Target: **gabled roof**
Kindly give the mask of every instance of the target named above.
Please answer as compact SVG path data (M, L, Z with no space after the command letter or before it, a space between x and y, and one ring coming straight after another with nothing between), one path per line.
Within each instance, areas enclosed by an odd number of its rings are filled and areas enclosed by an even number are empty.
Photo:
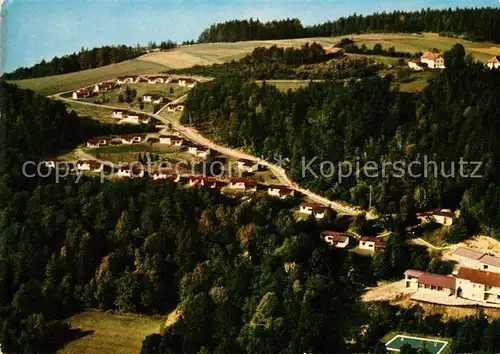
M451 217L451 218L455 217L455 213L448 211L435 210L433 211L428 211L416 214L418 215L416 216L427 217L436 216Z
M425 52L421 57L422 61L423 59L428 60L435 60L439 58L442 58L442 54L438 53L429 52Z
M321 234L323 238L329 236L332 241L335 242L342 242L342 243L348 240L350 236L342 234L338 232L332 231L323 231Z
M246 187L253 187L257 186L257 182L256 181L245 178L230 178L230 182L231 184L240 183L244 183Z
M360 242L373 242L377 248L384 248L387 246L387 242L383 239L379 237L375 237L363 236L361 237L360 238Z
M489 60L488 61L487 63L500 63L500 54L499 56L495 56Z
M458 272L457 278L468 280L474 283L497 287L500 287L500 273L497 273L479 270L469 268L461 267Z
M451 253L454 255L463 257L468 258L474 260L478 260L483 257L486 253L484 252L479 251L464 247L458 247Z
M484 256L479 259L479 261L480 263L493 266L498 267L500 268L500 258L498 257L487 254L484 255Z
M441 287L447 289L456 289L456 278L450 276L446 276L424 272L417 278L419 284Z
M257 162L247 159L241 159L237 160L237 162L243 164L245 166L251 167L255 165L256 163Z

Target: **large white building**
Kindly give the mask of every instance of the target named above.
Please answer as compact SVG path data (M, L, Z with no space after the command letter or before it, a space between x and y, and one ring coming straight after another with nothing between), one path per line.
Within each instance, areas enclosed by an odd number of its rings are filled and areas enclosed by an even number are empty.
M451 254L453 260L457 261L463 266L474 269L483 270L496 273L500 273L500 257L480 251L479 251L464 247L457 247Z
M444 59L443 55L439 53L428 52L424 52L420 59L421 63L427 64L427 67L431 69L443 69L445 68Z

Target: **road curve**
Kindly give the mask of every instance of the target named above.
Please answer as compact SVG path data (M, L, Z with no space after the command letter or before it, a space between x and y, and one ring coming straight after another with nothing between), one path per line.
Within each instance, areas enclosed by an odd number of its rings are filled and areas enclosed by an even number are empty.
M341 214L350 215L358 215L366 211L348 206L339 202L330 200L301 187L289 179L284 169L267 161L231 148L221 146L206 138L194 129L183 125L164 117L154 114L128 108L129 111L142 114L147 115L167 124L171 124L172 128L178 131L188 139L200 145L202 145L220 153L236 159L248 159L268 168L273 172L281 184L285 185L303 194L316 203L329 207ZM113 109L123 109L123 107L119 107L108 105L98 104L73 100L60 96L69 92L64 92L49 96L51 98L68 102L91 106L102 107ZM368 219L376 217L367 213ZM161 112L166 106L157 112Z

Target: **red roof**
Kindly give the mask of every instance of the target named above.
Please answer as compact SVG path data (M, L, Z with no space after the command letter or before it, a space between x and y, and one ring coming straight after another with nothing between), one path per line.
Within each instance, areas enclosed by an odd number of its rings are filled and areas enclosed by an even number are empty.
M257 163L253 161L248 159L240 159L238 160L237 161L237 162L249 167L253 166Z
M245 185L245 187L253 187L257 186L257 182L253 180L250 180L246 178L230 178L230 183L233 184L240 183L244 183Z
M460 256L474 260L478 260L483 257L486 253L484 252L479 251L464 247L457 247L452 253L452 255Z
M440 53L426 52L421 56L421 59L431 60L435 60L443 56Z
M309 202L305 202L300 205L301 207L310 208L315 208L324 207L320 204Z
M487 63L500 63L500 56L495 56L489 60L488 61Z
M497 273L479 270L469 268L461 267L458 272L457 278L468 280L472 282L477 284L481 284L496 287L500 287L500 273Z
M377 237L373 237L363 236L361 237L360 238L360 242L374 242L376 248L385 248L387 247L387 243L384 239Z
M455 215L453 212L436 210L434 211L430 211L419 213L418 216L427 217L434 216L434 215L446 217L455 217Z
M417 278L421 275L425 273L424 271L409 269L403 274L410 276L417 277Z
M334 242L340 242L342 243L349 239L349 236L347 235L342 234L338 232L332 231L323 231L321 234L323 238L330 236L330 239Z
M447 276L423 272L417 279L419 284L421 284L439 287L447 289L456 289L456 278L451 276Z
M422 65L422 62L418 59L411 59L409 62L419 65Z

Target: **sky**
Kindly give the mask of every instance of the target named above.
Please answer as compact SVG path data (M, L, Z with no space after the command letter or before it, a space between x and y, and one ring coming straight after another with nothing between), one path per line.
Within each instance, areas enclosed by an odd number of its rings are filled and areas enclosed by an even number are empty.
M290 0L286 1L272 0L251 1L245 0L221 1L209 0L42 0L6 0L2 7L0 30L0 72L9 72L21 66L31 66L41 61L78 51L83 47L90 48L99 46L123 44L127 45L146 44L150 41L160 42L169 39L180 42L197 38L202 30L214 23L235 19L255 18L264 21L286 18L299 18L304 25L320 23L355 13L360 14L396 10L417 10L425 8L500 6L500 0L395 0L391 1L383 0Z

